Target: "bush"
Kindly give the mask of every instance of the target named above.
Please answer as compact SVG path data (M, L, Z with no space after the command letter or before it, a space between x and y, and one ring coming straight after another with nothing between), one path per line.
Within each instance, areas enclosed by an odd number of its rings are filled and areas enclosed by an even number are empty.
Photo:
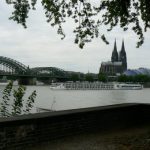
M14 116L22 114L29 114L32 108L37 94L36 95L36 91L33 91L31 95L30 95L26 101L23 98L26 92L26 87L25 87L21 85L20 84L18 88L13 90L13 82L9 82L7 86L5 88L2 93L2 102L0 104L0 116L3 117L7 117Z

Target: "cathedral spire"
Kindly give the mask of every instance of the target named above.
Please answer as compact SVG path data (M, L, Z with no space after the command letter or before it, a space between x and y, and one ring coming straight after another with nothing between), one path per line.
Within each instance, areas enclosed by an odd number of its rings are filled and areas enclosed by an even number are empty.
M117 62L118 60L118 54L117 49L116 40L115 38L114 48L112 54L111 61L113 62Z
M125 52L124 39L122 41L122 46L121 51Z
M125 49L124 40L122 40L122 45L121 50L119 54L119 61L121 61L123 66L123 69L124 71L127 70L127 60L126 53Z
M114 49L114 51L117 51L116 40L115 38Z

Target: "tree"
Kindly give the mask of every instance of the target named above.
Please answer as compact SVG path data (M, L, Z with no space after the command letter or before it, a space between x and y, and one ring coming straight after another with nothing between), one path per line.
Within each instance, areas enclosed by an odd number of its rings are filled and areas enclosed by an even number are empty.
M134 81L137 82L144 83L145 82L149 82L150 80L149 81L150 77L149 76L141 74L134 76Z
M26 101L23 98L25 94L26 90L26 88L25 87L21 85L16 89L13 90L13 84L11 81L5 88L3 91L2 96L3 94L2 98L2 102L0 104L0 116L5 117L13 116L18 115L25 113L26 114L30 113L31 108L33 107L34 101L36 97L36 91L33 91Z
M118 81L121 82L133 82L138 83L136 82L145 83L150 81L150 76L141 74L137 74L139 75L131 76L122 75L118 77Z
M125 32L129 28L137 34L138 38L137 47L141 46L144 41L144 37L143 32L146 32L148 28L150 28L150 0L101 0L94 4L94 2L89 2L89 0L41 0L42 5L45 10L45 14L47 18L47 22L49 22L52 27L57 27L57 33L62 35L62 39L66 36L61 25L66 22L68 18L72 18L76 25L74 30L75 36L75 42L81 48L88 42L92 41L92 39L96 37L96 38L100 36L103 41L107 44L109 44L104 34L99 32L99 28L103 25L107 25L107 31L111 31L115 27L119 25ZM14 9L10 18L10 19L15 21L20 24L22 24L26 29L26 20L28 17L29 12L31 8L35 11L35 7L37 0L5 0L7 4L12 5Z
M75 81L73 82L78 81L81 80L79 78L79 74L76 74L74 72L71 76L71 81Z
M94 80L92 75L88 73L87 73L85 77L85 80L91 82L95 81Z
M107 80L107 76L105 74L99 73L98 78L99 81L106 82Z
M118 78L118 82L128 82L128 76L124 75L120 75Z

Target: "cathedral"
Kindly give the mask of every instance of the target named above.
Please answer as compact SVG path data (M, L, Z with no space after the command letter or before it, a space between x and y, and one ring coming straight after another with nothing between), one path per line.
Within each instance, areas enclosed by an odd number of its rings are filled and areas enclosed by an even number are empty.
M114 47L111 58L111 61L103 62L102 61L99 73L106 74L108 76L114 76L122 74L123 72L127 70L127 59L124 43L124 41L122 41L122 46L120 51L118 54L117 48L116 41L115 39Z

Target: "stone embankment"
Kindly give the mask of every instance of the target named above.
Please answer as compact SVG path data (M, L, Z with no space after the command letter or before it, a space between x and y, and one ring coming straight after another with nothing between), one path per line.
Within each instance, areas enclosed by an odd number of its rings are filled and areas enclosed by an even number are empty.
M0 119L0 150L23 150L31 148L38 150L44 150L51 149L58 150L56 149L63 150L84 150L82 149L91 150L97 150L102 147L104 148L100 150L109 150L108 144L111 148L110 150L116 149L114 140L121 146L125 145L124 147L129 150L129 146L133 143L134 146L138 145L140 136L142 144L149 143L148 129L147 132L145 127L150 126L150 105L144 104L117 104L119 105L106 106L80 109L61 111L45 113L20 116L19 117L3 118ZM137 128L138 134L135 134ZM125 134L128 132L130 134ZM143 150L148 150L147 148Z

